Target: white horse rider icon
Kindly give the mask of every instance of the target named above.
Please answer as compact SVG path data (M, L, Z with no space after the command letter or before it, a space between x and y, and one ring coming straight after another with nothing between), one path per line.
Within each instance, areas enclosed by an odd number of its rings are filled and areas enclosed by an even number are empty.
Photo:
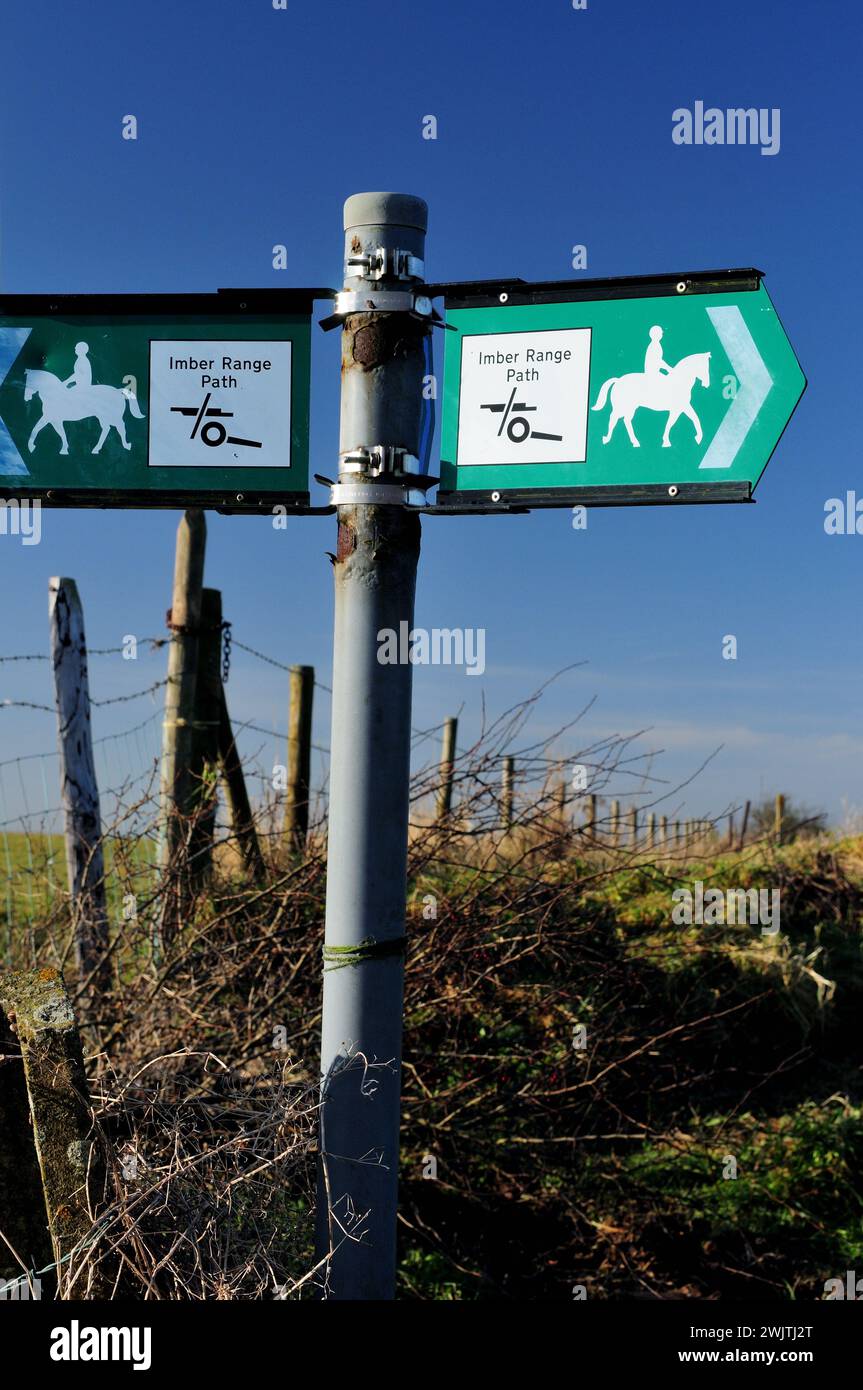
M63 383L64 387L88 387L92 385L92 368L89 358L89 345L85 342L80 342L75 345L76 359L73 374Z
M28 449L32 454L38 434L47 425L51 425L61 440L60 455L69 455L69 447L64 426L66 422L75 422L94 417L98 420L101 432L92 453L99 453L111 427L116 429L124 450L132 447L125 433L124 414L127 403L133 418L145 419L132 388L93 384L88 343L78 342L75 349L76 357L73 374L63 382L53 373L37 369L26 369L24 398L27 403L37 394L41 402L42 414L33 429L28 441Z
M655 326L650 329L650 343L646 351L644 369L645 375L655 376L663 372L669 374L672 369L665 363L661 341L663 334L663 329L659 326Z
M622 419L633 447L640 447L632 423L634 412L641 407L668 414L662 441L663 447L670 447L669 432L681 414L687 415L695 427L695 442L700 443L703 436L700 420L691 404L691 394L696 380L705 388L709 386L710 352L692 354L683 358L672 368L664 359L662 345L663 328L655 326L650 329L650 341L645 354L644 371L610 378L603 383L593 410L604 410L610 394L611 414L603 444L610 442L617 423Z

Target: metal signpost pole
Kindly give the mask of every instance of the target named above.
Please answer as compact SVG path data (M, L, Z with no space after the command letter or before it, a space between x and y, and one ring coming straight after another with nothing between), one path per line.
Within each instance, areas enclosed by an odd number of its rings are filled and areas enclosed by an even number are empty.
M345 202L346 276L334 318L343 325L340 472L332 498L338 505L327 895L323 977L321 1139L318 1247L325 1297L340 1300L390 1299L394 1296L410 750L412 668L408 656L420 538L420 518L410 507L424 501L418 482L426 340L432 315L422 282L427 209L421 199L393 193L358 194ZM392 634L391 662L381 661L383 635Z

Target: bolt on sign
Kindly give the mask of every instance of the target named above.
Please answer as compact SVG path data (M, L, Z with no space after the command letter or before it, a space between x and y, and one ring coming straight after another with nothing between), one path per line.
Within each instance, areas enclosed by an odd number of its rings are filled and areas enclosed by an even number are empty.
M637 279L529 284L518 281L445 286L447 332L444 374L440 503L551 506L580 502L594 505L669 502L748 501L807 383L757 270L739 270Z
M192 505L251 512L278 503L302 511L308 503L311 308L319 290L228 291L207 295L49 296L0 296L0 497L38 499L55 506L179 507Z

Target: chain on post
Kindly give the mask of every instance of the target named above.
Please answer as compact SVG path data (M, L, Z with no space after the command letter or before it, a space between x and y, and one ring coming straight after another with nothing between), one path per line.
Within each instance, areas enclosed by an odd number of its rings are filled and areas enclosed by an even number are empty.
M232 626L230 621L226 620L222 622L223 644L222 667L222 685L227 684L229 677L231 657Z

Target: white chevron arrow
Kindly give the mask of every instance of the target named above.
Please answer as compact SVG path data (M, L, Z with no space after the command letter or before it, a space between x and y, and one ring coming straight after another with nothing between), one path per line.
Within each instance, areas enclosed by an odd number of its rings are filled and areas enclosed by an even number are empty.
M717 469L730 467L736 458L774 383L738 307L729 306L706 309L732 366L738 382L737 394L714 436L700 464L700 469Z
M13 363L32 332L31 328L0 328L0 385L1 387ZM0 476L31 476L15 445L4 421L0 418Z

